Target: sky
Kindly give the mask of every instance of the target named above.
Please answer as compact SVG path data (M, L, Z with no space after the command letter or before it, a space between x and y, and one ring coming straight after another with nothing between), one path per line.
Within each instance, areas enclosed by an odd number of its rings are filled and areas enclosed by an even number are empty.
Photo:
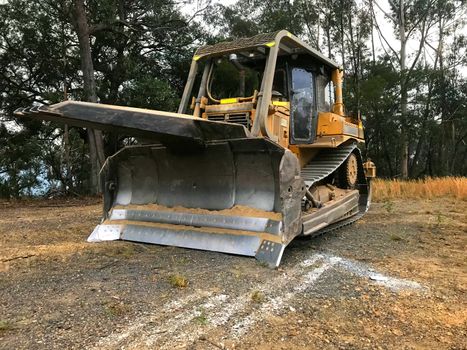
M400 48L400 42L394 34L393 27L390 20L386 18L383 12L390 13L389 1L385 0L374 0L379 6L381 10L376 5L374 7L377 23L381 30L388 44L383 39L379 37L375 28L374 33L374 41L377 54L383 54L385 49L389 52L388 43L397 53ZM211 4L221 4L227 6L235 4L238 0L189 0L182 8L182 12L188 15L192 15L197 10L206 6L207 1L211 1ZM407 42L407 53L409 57L413 52L417 50L419 45L419 41L415 36ZM425 59L429 62L433 62L434 53L433 50L427 48L421 58L421 59ZM437 40L438 32L435 28L430 31L428 38L432 38L435 43ZM467 77L467 67L460 67L461 74ZM464 25L460 32L467 36L467 26L464 22ZM356 0L358 5L362 6L364 2L363 0ZM407 63L409 67L411 63L410 57ZM467 19L467 12L465 16ZM370 41L368 45L370 48ZM448 41L446 45L450 44Z

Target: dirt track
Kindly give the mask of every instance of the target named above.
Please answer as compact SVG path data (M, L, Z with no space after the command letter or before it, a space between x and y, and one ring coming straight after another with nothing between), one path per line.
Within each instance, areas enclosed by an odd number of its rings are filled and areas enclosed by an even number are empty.
M179 348L202 349L323 349L467 349L467 271L466 252L467 202L451 200L376 202L364 219L352 226L316 239L299 239L286 249L280 270L268 270L253 259L222 254L123 242L88 244L85 239L100 218L100 206L95 200L21 203L0 203L0 349L56 349L73 348L106 349L166 349ZM184 278L189 282L186 287L174 286Z

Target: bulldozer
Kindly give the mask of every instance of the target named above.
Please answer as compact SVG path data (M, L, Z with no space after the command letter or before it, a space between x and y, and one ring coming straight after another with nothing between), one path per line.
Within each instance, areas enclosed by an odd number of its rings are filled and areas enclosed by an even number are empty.
M89 242L124 240L252 256L271 267L279 266L285 247L297 236L315 236L347 225L362 217L369 208L371 196L370 179L375 176L376 168L371 161L364 163L360 150L365 141L361 117L346 116L343 101L343 71L339 64L328 58L288 31L281 31L200 47L193 56L187 80L177 113L76 101L67 101L52 105L17 109L16 115L64 123L73 126L103 130L134 138L138 144L125 147L106 159L100 173L103 196L103 218L88 238Z

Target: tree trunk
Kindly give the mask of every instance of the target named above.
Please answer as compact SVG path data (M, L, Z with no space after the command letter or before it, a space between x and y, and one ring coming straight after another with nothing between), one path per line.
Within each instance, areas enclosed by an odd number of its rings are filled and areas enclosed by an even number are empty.
M67 124L65 124L64 128L63 139L64 155L65 171L66 173L64 178L65 182L62 182L63 188L62 190L66 193L72 188L71 164L70 155L69 129L69 128Z
M344 13L343 15L344 9L344 1L342 0L340 2L340 30L341 48L341 52L342 66L344 69L344 73L346 68L345 55L344 36Z
M401 116L401 177L405 180L408 176L408 158L409 160L408 147L407 122L408 89L405 78L406 70L406 43L405 20L404 0L400 0L399 17L399 37L401 45L400 50L400 92L401 96L400 100Z
M373 15L372 15L370 16L371 24L371 39L372 57L372 65L375 66L376 58L375 54L374 35L374 28L373 19ZM373 14L373 5L372 0L370 0L371 15L372 14Z
M61 175L61 177L65 179L62 182L62 190L65 194L72 190L73 185L72 182L72 168L70 154L69 127L66 123L64 127L63 140L63 148L64 152L63 157L65 176ZM63 85L64 101L68 100L68 86L66 73L67 71L67 55L66 40L65 31L66 33L65 25L65 21L61 21L62 39L62 47L63 69ZM64 15L66 12L64 4L62 4ZM60 174L63 174L63 170L60 168Z
M440 77L440 85L441 119L441 141L439 144L439 170L438 174L442 176L446 175L447 165L446 149L448 144L446 137L448 124L447 121L447 106L446 95L445 72L444 67L443 44L443 33L444 29L442 23L442 17L439 20L439 41L438 50Z
M79 42L81 65L81 69L83 73L83 100L90 102L97 102L96 85L94 75L94 70L91 53L90 35L85 8L84 0L73 0L74 23ZM98 130L87 129L91 165L90 182L90 191L95 194L100 192L99 179L99 172L105 160L103 139L102 132Z

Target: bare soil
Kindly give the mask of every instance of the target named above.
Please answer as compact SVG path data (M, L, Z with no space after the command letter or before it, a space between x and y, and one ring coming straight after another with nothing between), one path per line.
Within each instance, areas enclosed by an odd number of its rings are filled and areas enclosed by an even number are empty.
M198 208L188 208L180 206L170 207L165 206L158 204L147 204L145 205L130 205L122 206L118 205L113 208L120 209L150 210L166 211L187 213L200 214L220 215L233 216L247 216L252 217L267 218L275 220L282 220L282 214L280 213L262 210L246 206L236 205L232 209L216 210L209 210Z
M270 270L250 258L217 253L124 242L86 243L86 238L100 220L101 206L99 199L62 200L0 203L0 349L362 349L467 349L467 261L466 257L467 229L467 202L453 199L389 201L373 204L368 214L356 224L315 239L297 239L286 249L280 269Z

